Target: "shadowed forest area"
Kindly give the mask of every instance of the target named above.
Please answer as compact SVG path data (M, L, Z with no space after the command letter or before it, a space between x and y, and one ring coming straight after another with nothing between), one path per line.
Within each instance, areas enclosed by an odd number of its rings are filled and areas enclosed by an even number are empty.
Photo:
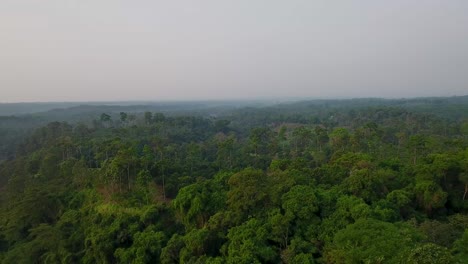
M192 102L140 104L99 104L3 105L0 109L0 148L0 262L5 263L468 263L468 96L444 98L321 100L293 102Z

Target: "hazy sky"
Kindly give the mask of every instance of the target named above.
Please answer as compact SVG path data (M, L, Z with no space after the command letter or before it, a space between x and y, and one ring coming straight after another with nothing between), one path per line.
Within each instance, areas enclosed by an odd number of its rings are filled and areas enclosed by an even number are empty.
M145 0L0 0L0 102L35 101L168 100L303 97L381 97L446 96L468 94L468 0L345 0L341 1L285 0L211 0L169 1Z

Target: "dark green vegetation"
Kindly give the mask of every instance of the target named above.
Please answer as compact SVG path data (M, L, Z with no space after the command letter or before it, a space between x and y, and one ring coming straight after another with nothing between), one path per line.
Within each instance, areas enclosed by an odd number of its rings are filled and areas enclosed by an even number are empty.
M315 101L245 108L217 105L190 107L162 108L158 111L139 107L88 106L23 116L0 117L2 135L0 173L0 260L4 263L468 263L468 97L405 100L364 99L340 101Z

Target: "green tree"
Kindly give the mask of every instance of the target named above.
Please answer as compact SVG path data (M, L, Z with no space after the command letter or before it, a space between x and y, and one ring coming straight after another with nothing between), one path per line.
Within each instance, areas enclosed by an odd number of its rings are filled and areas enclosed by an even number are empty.
M251 169L246 169L231 176L228 182L230 188L227 194L227 204L229 209L236 213L236 218L242 219L245 217L253 216L257 212L264 206L267 200L267 187L265 174L260 170L256 170L249 168Z
M460 239L456 241L455 242L453 248L453 252L457 261L460 263L467 263L468 261L468 228L467 228Z
M120 112L120 118L121 122L125 123L127 121L128 117L127 113L123 112Z
M359 220L336 233L332 243L327 248L324 254L328 263L402 263L402 261L412 248L415 242L419 240L419 236L416 231L405 225L396 225L372 219L359 219Z
M145 112L144 115L145 124L149 125L150 124L152 123L153 119L153 114L150 112Z
M405 262L411 264L440 264L453 263L453 258L450 253L448 249L431 243L429 243L420 246L414 249L410 252L408 257Z
M128 248L118 248L114 254L119 263L136 263L140 264L149 263L159 263L159 257L161 253L162 247L165 241L165 234L162 232L156 232L152 230L146 230L142 232L138 232L133 235L133 240L132 245Z
M344 151L347 145L349 145L350 135L349 131L345 128L337 128L333 130L333 132L329 134L331 145L334 150L335 151L339 150Z
M269 235L268 229L263 226L260 221L252 217L251 219L239 226L234 227L230 229L227 236L228 240L226 256L227 263L257 263L274 262L278 260L278 256L274 249L269 246L267 239Z
M428 215L432 215L432 210L443 207L446 203L448 194L445 192L443 190L439 185L432 181L426 180L421 180L416 183L414 191L416 194L419 203L421 207L425 209L425 210Z

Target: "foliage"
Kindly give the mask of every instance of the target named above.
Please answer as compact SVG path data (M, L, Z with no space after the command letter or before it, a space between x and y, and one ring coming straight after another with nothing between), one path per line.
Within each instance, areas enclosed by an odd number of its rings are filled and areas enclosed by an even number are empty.
M436 104L430 100L382 100L312 101L261 107L211 107L176 105L167 108L155 106L114 107L82 106L64 113L44 113L47 122L30 117L1 117L0 172L0 262L9 263L466 263L468 259L468 145L466 113L460 113L462 98L442 99ZM36 129L14 134L24 128Z

